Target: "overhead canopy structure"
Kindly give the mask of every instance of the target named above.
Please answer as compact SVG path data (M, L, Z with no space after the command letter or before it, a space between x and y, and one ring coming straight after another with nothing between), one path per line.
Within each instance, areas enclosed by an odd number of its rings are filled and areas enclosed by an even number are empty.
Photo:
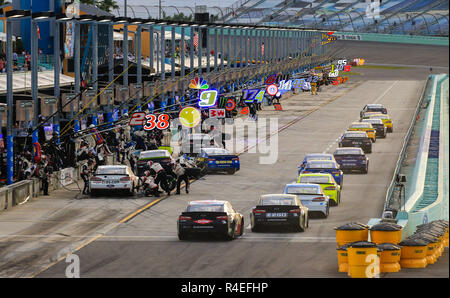
M13 92L22 92L26 90L31 90L31 72L13 72ZM54 70L47 70L49 71L38 72L38 89L54 88ZM60 74L60 86L68 86L74 83L74 78L66 75ZM6 94L7 90L6 85L7 85L6 80L7 77L5 72L5 74L0 74L0 94Z

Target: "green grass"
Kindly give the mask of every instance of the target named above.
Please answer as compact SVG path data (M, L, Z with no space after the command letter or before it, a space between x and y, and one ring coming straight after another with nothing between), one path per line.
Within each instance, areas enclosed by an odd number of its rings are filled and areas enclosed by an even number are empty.
M360 66L356 66L356 68L376 69L413 69L413 67L394 66L376 65L362 65Z

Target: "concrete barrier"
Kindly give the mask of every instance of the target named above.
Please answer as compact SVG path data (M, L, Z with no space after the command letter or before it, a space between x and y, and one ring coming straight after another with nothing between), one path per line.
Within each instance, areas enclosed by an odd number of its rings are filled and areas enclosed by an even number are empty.
M36 178L32 178L31 180L26 180L14 183L14 184L0 188L0 212L4 210L10 209L15 206L26 203L29 199L40 196L42 184L40 179ZM59 171L55 171L51 176L49 180L49 193L56 190L60 189L73 183L81 180L80 174L81 172L81 168L87 161L85 163L81 162L77 167L63 169ZM106 157L107 164L116 164L115 155L114 154Z

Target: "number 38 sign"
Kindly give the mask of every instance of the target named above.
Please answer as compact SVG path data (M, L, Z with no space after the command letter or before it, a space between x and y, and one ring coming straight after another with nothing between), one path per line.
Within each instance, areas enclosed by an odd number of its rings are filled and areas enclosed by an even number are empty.
M140 126L144 125L144 130L148 131L152 130L156 128L162 130L166 129L170 126L169 119L170 119L169 115L165 114L161 114L157 116L153 114L147 114L147 115L143 112L136 112L131 115L131 117L129 125L132 126Z

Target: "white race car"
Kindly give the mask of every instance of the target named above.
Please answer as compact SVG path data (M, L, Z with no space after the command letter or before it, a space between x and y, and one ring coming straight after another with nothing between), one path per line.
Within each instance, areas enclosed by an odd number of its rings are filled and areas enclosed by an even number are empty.
M99 191L110 191L125 190L131 195L135 192L135 188L138 184L138 178L133 172L129 166L121 165L109 165L105 166L99 166L97 169L95 174L90 178L89 185L90 192L92 196L96 195Z

